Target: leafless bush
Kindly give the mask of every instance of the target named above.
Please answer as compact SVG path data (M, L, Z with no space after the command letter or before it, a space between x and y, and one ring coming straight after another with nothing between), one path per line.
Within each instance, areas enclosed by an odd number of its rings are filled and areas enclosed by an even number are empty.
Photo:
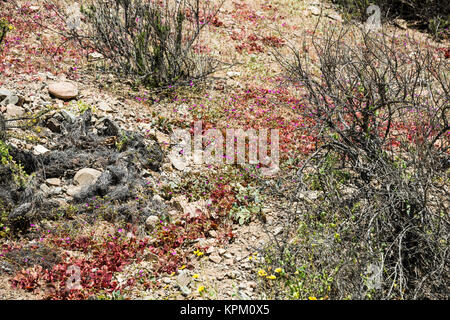
M292 47L293 60L278 54L279 61L286 71L290 81L306 89L311 107L302 111L316 122L320 142L316 151L305 161L298 172L298 188L289 195L293 210L288 217L286 237L274 243L279 259L293 272L299 265L326 275L330 285L320 293L333 298L368 298L385 299L448 298L449 268L448 171L450 167L448 114L449 110L448 63L433 47L388 35L368 33L354 27L330 29L320 38L315 31L309 46L304 43L302 51Z
M145 85L157 87L186 83L203 78L215 71L219 62L208 55L199 52L195 49L201 33L208 24L217 14L221 4L214 5L214 1L194 0L93 0L84 2L79 9L75 7L57 11L67 24L67 38L78 40L84 47L90 47L101 54L119 68L121 72L136 77Z

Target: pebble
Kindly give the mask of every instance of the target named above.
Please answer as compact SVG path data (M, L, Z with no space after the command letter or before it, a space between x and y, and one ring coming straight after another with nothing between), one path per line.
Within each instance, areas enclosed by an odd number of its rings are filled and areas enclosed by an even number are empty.
M146 218L145 225L148 230L153 230L158 223L159 223L160 219L159 217L154 215L150 215L147 219Z
M48 185L55 186L60 186L61 184L61 180L58 178L48 178L50 179L46 179L45 181Z
M76 121L76 117L75 115L68 111L63 109L63 110L60 111L60 113L64 118L67 121L71 123L75 122Z
M314 15L320 15L321 11L319 8L313 6L309 6L307 9Z
M40 186L40 190L44 193L46 194L50 193L50 188L45 184L41 184Z
M48 89L49 93L55 97L63 100L67 100L75 98L78 94L78 90L76 86L73 84L69 82L54 82L56 83L51 83L48 87Z
M67 195L71 196L72 197L79 193L81 191L82 187L80 186L75 186L71 185L67 187L67 192L66 190Z
M219 263L223 260L222 259L218 253L214 253L209 256L209 260L210 260L215 263Z
M6 108L6 113L8 116L15 117L19 117L25 114L25 109L21 107L17 106L14 104L8 104Z
M49 150L43 146L41 145L36 145L33 149L33 154L38 155L44 154L50 151L51 150Z
M101 171L91 168L83 168L76 173L74 177L74 182L81 186L86 186L95 183L95 182L101 174Z

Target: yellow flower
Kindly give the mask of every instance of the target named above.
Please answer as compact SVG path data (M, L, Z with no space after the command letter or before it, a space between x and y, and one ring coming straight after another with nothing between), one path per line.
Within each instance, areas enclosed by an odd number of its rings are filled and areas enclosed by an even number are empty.
M267 274L265 270L261 269L258 271L258 275L262 277L266 276Z
M277 273L281 273L282 272L282 268L276 268L274 271Z
M205 289L206 288L202 285L198 287L197 291L200 293L204 291Z
M197 279L199 276L199 274L195 274L191 277L194 279Z
M265 277L270 280L272 280L276 279L276 276L275 275L272 275Z
M179 270L182 270L186 268L186 265L182 265Z
M317 300L317 298L313 296L311 296L307 299L312 300Z
M198 251L197 256L200 257L205 254L203 252L199 252Z

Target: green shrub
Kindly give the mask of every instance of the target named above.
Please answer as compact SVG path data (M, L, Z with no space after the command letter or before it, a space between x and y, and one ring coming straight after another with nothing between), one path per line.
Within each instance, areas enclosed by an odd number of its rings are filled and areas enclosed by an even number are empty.
M6 19L2 18L0 18L0 45L1 45L8 31L12 30L13 28L13 26L9 24L9 23Z
M16 162L9 153L9 147L4 141L0 140L0 165L5 166L11 170L13 177L14 181L19 188L23 190L25 189L29 178L28 174L25 171L22 164Z

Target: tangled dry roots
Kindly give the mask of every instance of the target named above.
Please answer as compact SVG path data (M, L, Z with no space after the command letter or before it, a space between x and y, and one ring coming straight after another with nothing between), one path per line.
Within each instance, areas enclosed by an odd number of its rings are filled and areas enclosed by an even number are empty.
M0 172L0 202L8 204L8 221L14 230L24 230L30 222L38 219L47 218L51 211L59 207L58 202L48 198L39 188L45 179L57 177L71 180L78 170L86 167L101 169L102 173L96 182L81 189L79 193L74 195L73 200L74 204L86 202L95 197L106 198L111 204L111 211L120 207L121 212L134 210L126 210L124 204L138 193L152 195L150 189L145 187L150 178L143 178L144 169L158 171L164 158L164 153L157 142L146 138L139 133L122 130L115 122L105 117L96 128L92 125L90 109L73 122L68 121L61 117L56 117L61 125L61 131L57 139L57 146L52 151L36 156L32 152L10 147L10 154L15 162L22 164L27 174L33 174L32 178L24 189L17 185L12 177L13 173L9 167L2 166ZM137 218L141 221L152 212L163 215L165 209L163 205L149 200L147 208L141 211L141 216ZM114 143L121 137L126 137L127 144L119 151Z

